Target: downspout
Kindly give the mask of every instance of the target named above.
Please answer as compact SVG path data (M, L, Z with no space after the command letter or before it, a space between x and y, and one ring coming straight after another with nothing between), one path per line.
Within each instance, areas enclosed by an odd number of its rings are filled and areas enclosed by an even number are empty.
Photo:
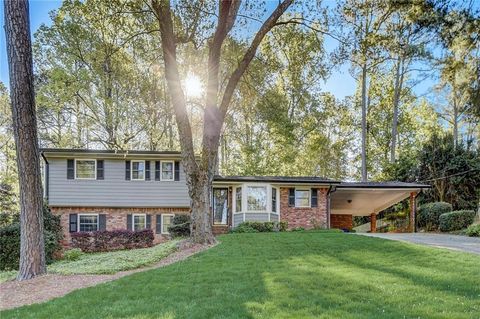
M331 227L331 219L330 217L331 213L331 197L330 195L336 191L336 186L330 185L330 186L327 193L327 226L329 230Z
M45 183L45 198L48 202L49 196L49 163L44 154L44 152L40 152L41 157L44 159L45 163L45 177L44 175Z

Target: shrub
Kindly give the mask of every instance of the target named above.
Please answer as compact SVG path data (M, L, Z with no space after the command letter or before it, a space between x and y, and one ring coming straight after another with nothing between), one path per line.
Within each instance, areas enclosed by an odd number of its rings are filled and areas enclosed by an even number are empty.
M190 215L182 214L180 215L176 215L173 219L172 224L173 225L168 228L169 232L172 236L173 237L186 237L190 236L190 229L191 219Z
M16 222L0 228L0 270L18 269L20 254L20 223ZM63 237L63 233L60 223L60 217L53 215L47 205L43 206L44 228L44 237L46 262L51 263L54 259L55 253L59 251L61 247L60 242Z
M279 231L282 232L287 231L288 227L288 222L286 221L280 221L278 224Z
M434 202L432 203L428 203L420 206L417 213L417 223L418 227L423 228L428 231L435 230L439 228L439 218L441 214L447 213L452 211L452 205L448 203L444 202Z
M475 224L477 225L471 225L467 228L466 232L466 236L467 235L471 237L480 237L480 224Z
M297 228L292 228L291 231L296 232L303 231L306 229L303 227L295 227Z
M231 231L233 233L257 233L258 231L258 230L252 227L249 223L250 222L246 222L244 223L243 223L238 226Z
M443 232L458 230L466 228L473 223L476 213L471 210L458 210L460 211L455 211L447 213L440 215L440 230Z
M77 248L73 248L73 249L66 250L63 255L64 259L69 261L73 261L77 260L84 254L81 249Z
M71 236L72 247L79 248L84 252L100 252L118 250L150 247L153 245L154 235L152 229L146 229L140 231L120 230L106 231L80 232L72 233Z

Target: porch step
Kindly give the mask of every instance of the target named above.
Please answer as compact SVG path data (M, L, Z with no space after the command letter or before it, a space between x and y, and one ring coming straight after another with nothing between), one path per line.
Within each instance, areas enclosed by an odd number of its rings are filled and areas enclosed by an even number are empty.
M229 227L225 225L225 226L214 225L213 227L212 225L212 231L215 236L228 233L229 229Z

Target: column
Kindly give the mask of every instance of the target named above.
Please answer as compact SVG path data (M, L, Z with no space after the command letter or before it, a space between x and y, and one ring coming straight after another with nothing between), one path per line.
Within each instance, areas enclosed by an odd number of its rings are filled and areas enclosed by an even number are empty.
M371 225L369 226L371 226L370 231L371 233L375 233L376 231L376 215L377 214L373 213L370 215L371 219L371 223L370 221Z

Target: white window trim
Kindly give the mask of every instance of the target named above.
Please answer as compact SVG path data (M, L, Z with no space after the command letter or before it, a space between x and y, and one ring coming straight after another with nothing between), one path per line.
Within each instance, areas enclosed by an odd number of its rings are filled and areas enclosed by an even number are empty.
M146 171L145 160L131 160L130 165L130 180L133 181L145 181L145 175ZM143 163L143 179L134 179L133 176L133 164L134 162Z
M74 163L74 176L76 180L96 180L97 178L97 160L95 159L91 159L75 158ZM93 178L81 178L77 177L77 161L94 161L95 163L94 171L95 175L95 177Z
M295 207L298 208L311 208L311 189L303 188L295 188ZM297 199L296 194L297 190L300 191L308 191L308 205L306 206L301 206L297 205Z
M271 211L271 186L268 184L255 184L252 183L248 184L244 184L242 187L242 212L247 213L270 213ZM248 210L248 187L265 187L266 189L266 196L267 200L266 205L266 209L264 210Z
M274 191L275 193L275 211L272 209L274 209L273 204L270 211L270 212L276 214L278 214L279 209L278 208L279 196L277 188L273 186L271 186L270 201L272 205L273 195Z
M175 181L175 161L169 160L162 160L164 161L160 161L160 181ZM163 163L172 163L172 179L164 179L163 176Z
M78 227L77 231L80 232L80 216L97 216L97 232L99 229L99 214L93 213L84 213L80 214L77 214L77 227Z
M161 214L161 234L166 234L164 235L171 234L168 231L166 232L163 231L164 221L164 216L169 216L174 217L175 215L176 214L172 214L168 213L170 214Z
M144 225L143 229L146 229L147 222L147 218L146 214L132 214L132 229L130 230L135 231L135 216L144 216Z

